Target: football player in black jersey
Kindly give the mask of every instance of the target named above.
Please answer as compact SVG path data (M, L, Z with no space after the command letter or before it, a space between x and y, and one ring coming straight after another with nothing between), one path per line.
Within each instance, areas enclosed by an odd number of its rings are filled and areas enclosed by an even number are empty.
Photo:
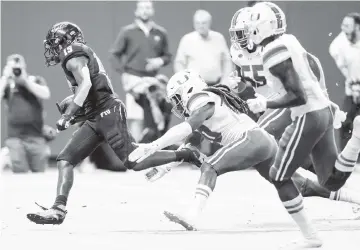
M128 131L126 123L126 111L123 103L117 98L110 81L100 60L92 49L86 45L83 34L78 26L69 22L61 22L54 25L48 32L44 42L46 65L50 66L61 64L73 96L65 98L60 107L61 117L56 124L58 131L63 131L76 122L85 120L84 124L78 129L57 157L57 162L59 174L57 188L57 196L53 206L49 209L41 207L44 211L26 214L29 220L38 224L61 224L65 218L67 200L73 183L74 173L74 167L93 152L102 142L108 143L120 160L124 162L126 167L137 171L175 161L188 161L194 163L198 163L195 151L187 149L175 151L160 151L147 161L136 164L128 161L128 156L136 147L134 140Z

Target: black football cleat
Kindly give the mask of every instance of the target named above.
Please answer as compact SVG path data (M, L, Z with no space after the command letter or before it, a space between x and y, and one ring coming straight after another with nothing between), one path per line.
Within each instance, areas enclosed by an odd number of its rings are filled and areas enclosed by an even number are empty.
M180 217L182 216L177 215L167 211L164 211L164 215L172 222L173 222L182 226L188 231L197 231L197 229L189 222L185 220L187 219Z
M47 224L54 225L58 225L62 224L65 218L67 211L62 209L58 207L53 207L49 209L35 203L44 211L41 211L37 213L31 213L27 214L27 218L31 221L37 224L43 224L41 225Z

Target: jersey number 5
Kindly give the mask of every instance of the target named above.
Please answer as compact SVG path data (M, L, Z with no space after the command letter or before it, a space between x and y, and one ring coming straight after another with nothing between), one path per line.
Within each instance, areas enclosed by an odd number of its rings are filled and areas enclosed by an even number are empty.
M241 67L241 70L242 76L247 77L256 81L254 82L256 83L252 82L251 83L253 86L255 88L266 85L266 80L265 76L261 76L258 74L264 71L263 65L245 65ZM256 86L253 85L257 84L256 85Z

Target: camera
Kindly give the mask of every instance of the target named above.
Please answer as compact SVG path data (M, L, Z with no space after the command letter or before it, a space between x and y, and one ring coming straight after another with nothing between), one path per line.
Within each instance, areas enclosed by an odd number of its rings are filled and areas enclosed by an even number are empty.
M19 77L22 73L22 69L20 68L13 68L13 72L14 76Z
M160 88L156 85L151 85L150 87L149 85L148 91L151 93L156 91Z

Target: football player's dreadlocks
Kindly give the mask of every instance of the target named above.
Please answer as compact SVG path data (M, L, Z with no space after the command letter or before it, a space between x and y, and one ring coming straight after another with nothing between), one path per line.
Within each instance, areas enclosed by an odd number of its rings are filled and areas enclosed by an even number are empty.
M229 87L225 85L218 84L218 85L213 86L203 89L207 91L214 93L218 95L223 99L227 106L231 109L236 113L241 113L248 114L249 110L247 103L232 92L231 91Z

